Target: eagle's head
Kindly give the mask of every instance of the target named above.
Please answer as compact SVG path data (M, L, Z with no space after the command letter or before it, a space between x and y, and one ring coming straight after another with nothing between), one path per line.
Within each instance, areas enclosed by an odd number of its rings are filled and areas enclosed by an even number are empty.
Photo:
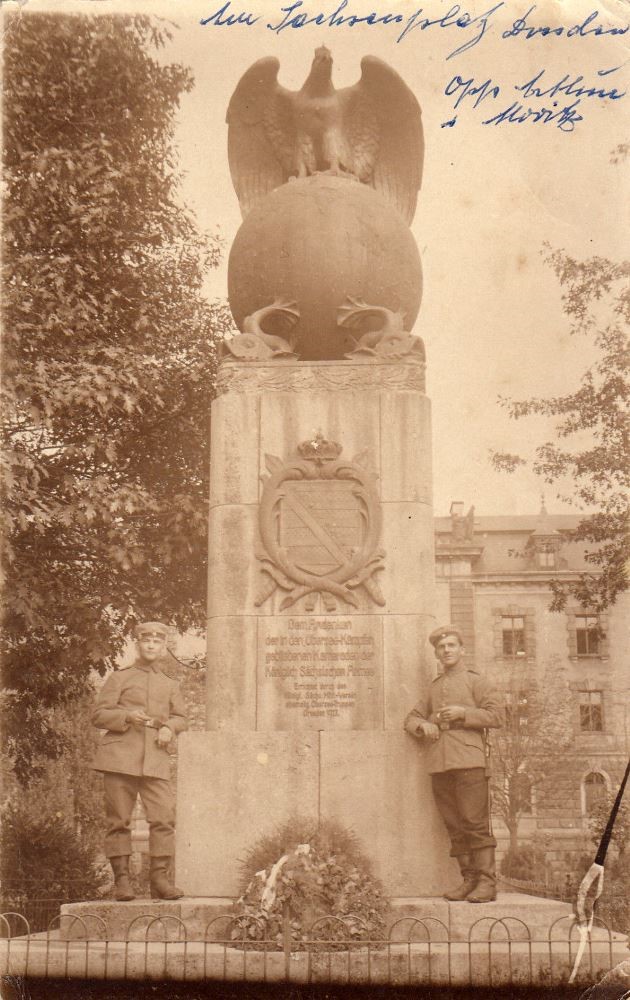
M320 65L326 66L330 68L332 67L333 60L331 51L324 45L320 46L321 47L316 48L314 57L313 66Z
M313 61L309 75L304 87L312 93L324 93L331 87L332 67L333 63L332 54L326 46L321 46L316 49Z

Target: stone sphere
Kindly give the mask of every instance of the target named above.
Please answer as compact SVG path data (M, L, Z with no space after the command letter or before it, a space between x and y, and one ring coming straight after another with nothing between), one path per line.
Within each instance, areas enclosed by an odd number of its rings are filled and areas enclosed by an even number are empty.
M410 229L394 207L371 187L346 178L322 174L288 182L265 196L246 217L237 234L230 253L228 275L229 302L237 326L241 329L245 317L281 298L296 301L301 316L293 332L296 353L304 360L336 360L352 349L361 332L338 326L337 310L348 297L403 313L405 330L410 331L418 314L422 292L422 271L418 249ZM266 332L283 334L282 327L265 324Z

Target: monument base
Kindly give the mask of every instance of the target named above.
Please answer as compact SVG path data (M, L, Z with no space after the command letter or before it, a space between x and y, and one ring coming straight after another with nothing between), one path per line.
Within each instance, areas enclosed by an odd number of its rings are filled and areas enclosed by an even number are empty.
M458 881L458 865L450 857L446 830L434 806L430 780L416 742L406 734L387 731L238 733L224 732L183 733L179 746L177 838L177 884L189 893L236 897L242 890L241 861L255 843L293 815L321 820L334 819L356 833L389 898L402 895L429 896L440 894Z
M392 942L471 942L507 940L507 930L511 941L567 940L572 918L572 907L565 902L516 893L499 893L497 900L491 903L450 902L440 897L396 897L391 900L387 924L387 935ZM229 917L233 915L233 899L228 897L186 897L175 901L161 901L139 898L131 902L100 901L65 904L61 907L60 940L157 941L222 941Z

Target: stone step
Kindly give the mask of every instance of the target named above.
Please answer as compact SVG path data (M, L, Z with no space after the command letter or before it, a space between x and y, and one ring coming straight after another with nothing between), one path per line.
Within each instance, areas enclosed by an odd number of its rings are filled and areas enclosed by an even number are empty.
M101 900L65 904L61 905L60 940L107 940L112 941L143 940L199 940L220 938L226 921L217 922L221 916L230 913L233 903L231 897L184 897L180 900L170 901L142 898L127 902L120 902L113 900Z
M527 941L569 940L577 940L571 907L568 903L517 893L499 893L496 901L483 904L451 902L435 897L399 897L392 900L388 928L391 940L398 942L430 942ZM174 902L139 898L130 902L100 901L65 904L61 907L60 940L158 941L163 940L211 941L223 939L230 917L233 900L229 897L185 897ZM595 937L602 934L595 928Z
M550 933L566 941L572 921L572 907L567 903L523 894L499 892L496 901L488 903L451 902L443 899L399 898L392 900L391 907L395 916L390 925L390 935L396 940L426 940L429 933L431 941L488 941L490 934L493 941L547 941Z

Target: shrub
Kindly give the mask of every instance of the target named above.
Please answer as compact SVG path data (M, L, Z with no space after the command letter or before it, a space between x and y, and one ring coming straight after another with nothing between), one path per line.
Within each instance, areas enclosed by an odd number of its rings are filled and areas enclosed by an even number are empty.
M290 931L291 947L338 949L350 947L349 942L369 939L373 941L383 940L387 905L380 883L373 876L370 862L363 852L355 834L334 821L320 821L296 816L258 840L248 852L242 864L243 893L236 904L231 939L234 946L254 948L282 948L285 931ZM310 929L317 920L317 928L310 935Z
M508 850L501 861L500 872L507 877L525 881L541 880L540 859L533 847L525 845L515 850Z
M50 901L53 915L56 910L56 904L94 898L100 896L106 880L104 873L96 863L92 849L83 843L61 812L50 813L43 810L37 814L33 809L19 803L9 802L2 811L0 837L2 891L3 899L28 918L42 911L41 901ZM42 929L31 926L31 930Z
M624 856L630 843L630 802L627 794L622 800L616 817L611 840L611 850L616 850L620 858ZM615 798L614 792L610 792L607 796L600 800L592 807L589 818L589 826L590 838L594 846L598 847L609 817Z

